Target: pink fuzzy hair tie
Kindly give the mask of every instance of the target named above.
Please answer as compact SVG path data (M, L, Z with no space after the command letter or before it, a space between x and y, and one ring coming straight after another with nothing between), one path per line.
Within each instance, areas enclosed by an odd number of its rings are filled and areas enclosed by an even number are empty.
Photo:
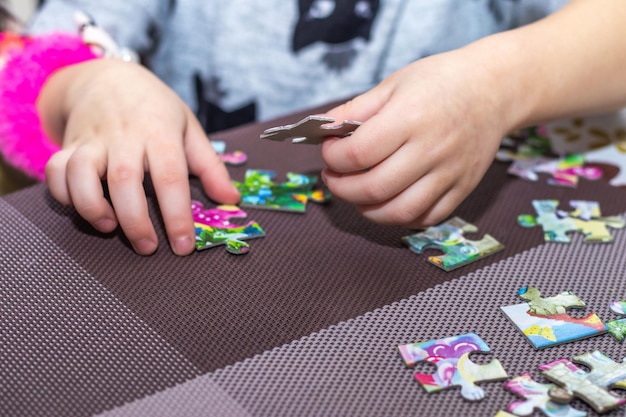
M36 106L38 96L45 82L52 73L61 68L74 64L97 58L90 48L76 35L58 33L42 36L29 37L8 33L0 33L0 152L8 163L28 175L41 181L45 180L45 167L50 157L61 148L49 139L43 130Z

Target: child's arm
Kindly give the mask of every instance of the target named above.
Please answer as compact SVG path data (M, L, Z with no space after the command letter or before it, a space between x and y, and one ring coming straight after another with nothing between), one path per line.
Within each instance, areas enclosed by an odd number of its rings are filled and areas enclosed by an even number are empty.
M65 68L52 75L43 87L37 103L43 126L50 137L62 145L62 149L51 158L46 167L46 180L53 196L62 203L73 205L81 216L102 232L109 232L119 225L137 252L141 254L150 254L157 249L157 236L148 214L148 208L142 182L145 172L150 172L170 243L175 254L184 255L194 250L195 240L188 177L189 172L198 176L209 196L220 202L237 203L239 196L222 161L216 154L198 122L186 104L171 90L146 69L137 64L111 59L97 59ZM102 178L107 181L112 207L105 198L101 182Z
M372 90L333 110L328 115L338 120L359 120L365 123L349 138L326 140L322 149L327 168L323 173L324 180L334 195L352 203L369 219L381 223L423 227L443 221L476 186L491 163L503 136L513 129L561 117L616 109L626 104L626 5L623 0L574 0L560 11L534 24L488 37L461 49L420 60L393 74Z

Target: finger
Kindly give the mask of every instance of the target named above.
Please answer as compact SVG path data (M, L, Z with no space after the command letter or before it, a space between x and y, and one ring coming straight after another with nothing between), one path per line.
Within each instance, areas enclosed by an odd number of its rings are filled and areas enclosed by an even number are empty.
M187 127L185 141L185 150L190 172L201 180L204 189L211 198L216 201L227 204L236 204L240 198L239 192L233 184L227 169L220 157L217 155L199 123L193 114L188 110L187 121Z
M401 225L411 227L423 227L425 221L435 222L451 213L457 205L450 204L457 200L460 204L459 194L453 193L452 197L446 197L445 201L443 197L453 189L455 185L454 180L430 173L422 178L400 193L384 203L356 207L368 219L376 223L388 225Z
M418 150L418 145L413 142L404 144L399 150L380 163L369 170L346 174L337 173L326 169L322 172L324 182L333 195L341 199L356 205L370 205L382 203L390 199L404 190L427 173L432 167L432 160L426 160L422 162L416 162L415 156Z
M332 118L338 123L345 120L362 121L366 121L380 111L388 101L390 96L390 90L383 85L379 85L371 90L335 107L323 115Z
M182 141L169 141L166 139L180 133L172 132L163 132L163 139L153 138L153 142L148 146L147 153L148 164L168 238L173 252L178 255L187 255L195 249L195 233L192 214L188 171Z
M101 180L106 170L106 152L96 145L78 147L67 160L67 185L72 203L78 213L96 229L105 233L113 231L117 226L116 216L111 206L104 196Z
M410 124L405 120L401 123L395 122L397 112L394 105L389 105L374 115L366 121L349 136L342 139L330 140L323 142L322 153L323 159L330 170L340 173L358 172L370 168L379 163L395 152L415 133L410 130Z
M46 183L50 192L55 199L62 204L69 205L72 203L67 183L66 168L67 170L67 163L72 154L73 150L62 150L57 152L51 157L46 165L45 171L46 173Z
M148 207L143 187L144 169L144 150L139 141L133 141L132 138L127 137L113 142L109 150L107 178L110 197L120 225L126 236L137 253L144 255L149 255L157 249L157 236L149 217ZM115 142L119 144L121 140L125 140L124 146L116 146Z

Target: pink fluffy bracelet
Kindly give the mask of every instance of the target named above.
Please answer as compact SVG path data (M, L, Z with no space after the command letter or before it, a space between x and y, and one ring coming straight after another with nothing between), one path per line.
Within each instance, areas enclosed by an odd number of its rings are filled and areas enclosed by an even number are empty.
M8 33L0 33L0 152L8 163L28 175L39 180L45 180L45 166L51 156L60 149L58 145L52 142L44 132L36 106L37 99L44 84L50 75L61 68L96 58L98 57L83 41L78 35L56 33L48 35L30 37Z

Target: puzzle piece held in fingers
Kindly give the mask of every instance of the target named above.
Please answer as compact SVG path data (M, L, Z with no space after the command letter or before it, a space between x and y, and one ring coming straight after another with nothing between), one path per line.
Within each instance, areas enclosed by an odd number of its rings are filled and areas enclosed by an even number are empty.
M285 125L271 128L264 131L259 138L275 141L283 141L292 137L292 143L305 144L321 144L326 137L343 137L351 135L354 130L360 126L360 122L346 120L342 123L337 125L329 125L335 122L334 118L311 115L294 124Z
M465 238L463 233L472 233L478 231L477 227L458 217L455 217L439 225L431 227L422 232L402 237L402 241L414 252L421 254L426 248L440 249L445 255L429 256L428 261L447 271L449 271L492 254L504 248L504 246L494 238L486 233L480 241L473 241Z
M196 248L198 251L221 245L226 245L226 250L230 253L238 255L248 253L250 249L250 245L245 241L247 240L265 236L265 232L256 221L250 221L244 225L237 225L230 222L230 218L244 218L248 215L237 206L229 205L223 205L209 209L205 209L201 202L196 201L192 201L192 210L196 235Z

